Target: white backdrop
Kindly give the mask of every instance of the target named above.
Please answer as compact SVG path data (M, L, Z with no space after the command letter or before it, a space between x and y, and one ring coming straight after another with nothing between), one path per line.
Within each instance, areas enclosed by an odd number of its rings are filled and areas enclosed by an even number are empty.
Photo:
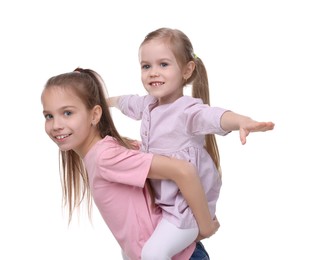
M61 208L61 192L58 171L58 149L45 134L40 97L43 86L49 77L81 67L94 69L104 77L110 95L135 93L143 94L137 53L139 45L147 33L160 27L178 28L185 32L192 41L196 54L203 60L208 70L212 105L224 107L260 120L276 122L275 130L268 133L260 133L249 136L247 145L241 146L237 132L218 139L223 171L223 184L217 214L222 226L215 236L203 242L213 260L311 259L310 244L311 225L310 200L310 137L309 133L310 125L307 104L309 100L311 63L310 10L306 1L278 1L274 0L252 1L191 1L181 0L135 1L57 0L51 1L15 1L0 2L0 70L1 86L0 95L1 177L0 200L0 260L23 259L41 260L68 259L121 259L119 248L94 206L92 226L85 214L81 212L80 223L76 217L69 228ZM122 116L118 111L111 110L120 133L135 138L139 138L139 122L134 122Z

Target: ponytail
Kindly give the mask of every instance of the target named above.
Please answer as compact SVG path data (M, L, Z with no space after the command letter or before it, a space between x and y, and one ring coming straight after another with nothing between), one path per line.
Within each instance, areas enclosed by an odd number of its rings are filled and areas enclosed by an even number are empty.
M209 87L208 80L207 72L204 65L202 61L199 57L195 56L194 61L196 66L194 75L195 75L192 85L192 96L195 98L201 98L204 104L206 104L210 105ZM207 134L209 135L205 135L205 148L210 155L214 163L220 174L221 174L220 159L220 157L217 143L216 138L214 134Z

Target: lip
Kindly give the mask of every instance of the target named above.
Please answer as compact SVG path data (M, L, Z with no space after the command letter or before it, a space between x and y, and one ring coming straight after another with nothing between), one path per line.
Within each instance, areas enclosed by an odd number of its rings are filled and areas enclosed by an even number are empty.
M152 81L154 82L150 82L149 85L153 87L158 87L164 85L164 82L156 81Z
M71 134L61 134L57 135L54 135L53 137L56 142L60 142L60 143L65 141L70 135L71 137Z

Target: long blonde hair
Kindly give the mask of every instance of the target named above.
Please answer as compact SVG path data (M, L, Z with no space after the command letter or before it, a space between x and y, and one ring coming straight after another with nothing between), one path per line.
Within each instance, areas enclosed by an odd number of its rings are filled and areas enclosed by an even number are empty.
M140 46L154 39L160 39L166 42L172 51L181 69L192 60L195 64L195 68L190 78L189 78L184 82L184 86L191 84L192 86L192 96L195 98L201 98L204 104L210 105L210 100L208 78L206 69L202 61L194 52L193 47L189 38L181 31L177 29L161 28L151 32L147 35L143 41ZM205 148L210 155L214 163L220 174L221 174L220 157L215 135L213 134L209 134L205 136Z
M105 88L104 82L101 78L99 74L92 70L88 69L77 68L74 72L65 73L50 78L45 85L44 90L53 87L59 87L73 91L83 102L87 109L91 110L94 106L99 105L102 109L102 115L97 127L102 138L108 135L113 137L122 145L129 148L131 147L130 142L120 136L113 122L106 100L104 92ZM91 212L92 198L91 196L88 175L81 157L77 153L72 150L67 151L60 151L59 155L61 179L63 194L63 205L68 208L69 218L68 224L69 222L70 224L74 209L79 209L81 202L86 198L89 217L91 217Z

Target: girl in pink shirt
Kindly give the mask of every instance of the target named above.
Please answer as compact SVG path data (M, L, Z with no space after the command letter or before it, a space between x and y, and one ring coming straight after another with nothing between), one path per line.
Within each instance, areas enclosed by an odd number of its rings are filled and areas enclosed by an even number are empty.
M176 182L193 212L200 229L200 235L198 239L212 235L217 231L219 224L217 220L209 221L208 206L203 189L194 167L189 162L152 154L143 153L138 150L138 144L133 141L122 138L118 133L113 123L103 90L103 81L97 73L91 70L78 68L74 72L66 73L50 78L47 82L42 93L41 99L43 107L43 114L45 118L45 130L48 135L58 146L60 150L60 159L62 174L62 182L64 203L69 207L69 223L74 211L85 198L90 209L92 200L94 201L106 223L122 249L124 259L136 260L141 258L141 251L144 244L149 238L162 218L161 209L154 205L148 189L147 178L160 179L169 179ZM188 260L194 251L195 243L191 244L173 258L175 259Z
M206 221L215 218L216 206L221 186L219 155L215 135L225 135L231 131L239 130L242 144L246 143L246 137L250 132L271 130L275 124L268 122L257 122L249 118L224 109L210 106L207 74L203 62L194 53L192 45L188 37L182 31L166 28L161 28L148 34L140 46L139 55L142 82L149 95L143 96L131 95L108 98L109 105L117 107L126 115L137 120L141 120L141 151L149 152L186 160L195 165L204 188L209 205L210 216ZM199 231L192 211L176 183L169 180L150 180L155 193L156 202L162 209L163 218L152 235L143 248L142 255L143 260L171 259L173 255L185 248L195 240ZM184 96L183 89L188 84L192 84L192 97ZM162 252L161 258L157 258L155 252Z

